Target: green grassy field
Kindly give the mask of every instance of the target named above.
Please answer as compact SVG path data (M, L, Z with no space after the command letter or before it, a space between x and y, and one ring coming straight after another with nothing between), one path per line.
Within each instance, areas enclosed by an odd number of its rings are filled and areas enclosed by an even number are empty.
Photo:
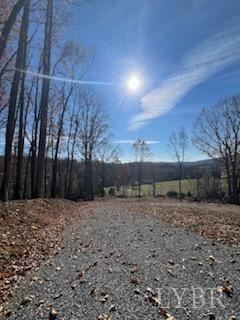
M171 180L173 181L168 181L156 182L156 195L158 196L165 195L170 191L174 191L178 192L179 190L179 181L177 180ZM124 195L129 197L133 197L138 196L138 187L136 186L121 186L120 190L115 190L115 195L120 196L120 195ZM196 194L196 180L194 179L184 179L186 180L182 180L182 193L186 194L190 191L192 195ZM145 184L141 186L141 195L144 196L153 196L153 186L149 184ZM106 188L106 193L107 195L110 188Z

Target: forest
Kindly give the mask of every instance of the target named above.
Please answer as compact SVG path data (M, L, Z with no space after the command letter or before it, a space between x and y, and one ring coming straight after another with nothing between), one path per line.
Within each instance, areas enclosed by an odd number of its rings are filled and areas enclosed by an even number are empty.
M99 153L103 145L107 148L110 136L109 126L103 104L103 98L87 86L83 87L71 80L76 78L82 79L90 66L93 53L91 48L84 48L80 44L69 41L62 42L61 40L71 18L69 14L71 6L81 7L83 3L67 1L64 10L55 1L5 1L0 7L2 20L6 18L1 31L0 59L1 63L0 85L1 91L1 126L5 143L4 157L1 171L2 175L0 196L2 200L6 201L10 199L33 198L48 196L54 197L58 196L71 197L73 167L76 160L84 162L84 187L86 200L93 198L92 181L92 163L94 155L105 157ZM68 82L54 79L56 75L60 78L69 78ZM60 168L59 159L64 159ZM28 70L35 70L35 73Z

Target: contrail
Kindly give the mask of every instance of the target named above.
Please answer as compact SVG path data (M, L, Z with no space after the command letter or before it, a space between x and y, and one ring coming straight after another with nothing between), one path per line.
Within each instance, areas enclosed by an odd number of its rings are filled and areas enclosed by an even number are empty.
M23 73L41 78L49 79L58 81L74 83L86 85L100 85L104 86L105 85L110 86L114 86L118 84L114 82L93 81L89 81L81 80L66 78L58 77L44 74L40 73L33 72L29 70L17 69L16 70L18 71L22 73Z

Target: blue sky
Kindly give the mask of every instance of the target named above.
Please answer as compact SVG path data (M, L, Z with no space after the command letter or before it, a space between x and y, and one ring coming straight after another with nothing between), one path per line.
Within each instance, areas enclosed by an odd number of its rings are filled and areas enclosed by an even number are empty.
M155 161L167 161L171 159L167 146L168 138L170 134L184 126L190 136L198 114L203 107L210 106L214 104L223 97L239 93L240 79L240 0L235 0L105 0L94 0L76 9L68 36L87 46L94 48L94 59L85 80L114 82L114 85L96 86L96 90L104 95L107 111L110 115L114 137L113 141L120 141L124 160L133 160L131 141L139 138L159 143L151 144L151 159ZM124 84L129 75L135 73L139 75L142 81L142 85L139 91L133 94L127 91ZM188 161L206 158L191 145L186 155Z

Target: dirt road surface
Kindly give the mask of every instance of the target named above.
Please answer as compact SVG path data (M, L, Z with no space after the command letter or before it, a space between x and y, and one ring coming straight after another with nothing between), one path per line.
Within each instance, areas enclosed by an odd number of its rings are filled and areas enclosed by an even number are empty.
M240 319L240 250L226 245L183 229L166 224L160 220L150 216L128 212L122 208L100 205L93 214L77 222L61 251L49 260L45 261L39 269L31 271L23 281L21 287L12 298L3 319L32 319L60 319L64 320L87 319L120 320L149 319L211 319Z

